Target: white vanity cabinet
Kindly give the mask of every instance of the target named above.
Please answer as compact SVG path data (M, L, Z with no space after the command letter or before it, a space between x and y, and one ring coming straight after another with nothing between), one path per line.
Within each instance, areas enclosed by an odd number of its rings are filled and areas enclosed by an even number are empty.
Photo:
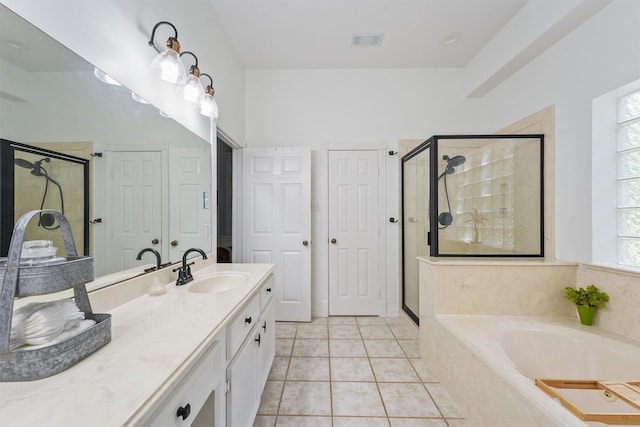
M144 425L155 427L194 427L218 425L224 420L225 401L224 384L226 359L225 354L226 345L225 330L217 335L213 343L205 352L174 389L169 391L166 398L160 403L159 408L152 419Z
M227 370L228 393L227 398L227 427L251 427L259 406L261 396L275 353L275 313L272 298L275 282L273 275L261 286L259 291L230 323L227 330L228 338L228 349L230 360ZM258 311L252 321L251 329L243 337L237 351L230 350L236 346L239 340L237 336L231 336L232 331L238 331L242 322L255 312L256 306Z

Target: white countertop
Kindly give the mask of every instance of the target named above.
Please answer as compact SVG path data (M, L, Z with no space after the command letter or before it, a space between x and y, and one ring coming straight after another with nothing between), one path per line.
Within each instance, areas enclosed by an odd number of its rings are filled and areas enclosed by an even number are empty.
M134 425L152 410L165 391L176 385L209 345L226 321L255 293L274 269L274 264L211 264L193 273L195 279L211 271L242 271L252 274L247 284L227 292L195 293L188 290L191 283L181 287L170 286L166 295L150 296L144 293L153 275L122 283L90 295L94 312L101 313L97 308L114 305L108 298L110 292L128 291L127 287L138 287L138 297L107 310L112 316L112 338L110 343L69 369L51 377L33 381L0 383L0 426L109 426ZM168 276L167 270L156 273Z

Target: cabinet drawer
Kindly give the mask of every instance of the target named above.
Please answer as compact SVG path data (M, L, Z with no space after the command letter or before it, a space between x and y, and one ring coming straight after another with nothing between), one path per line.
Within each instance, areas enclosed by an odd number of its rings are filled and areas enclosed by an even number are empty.
M227 330L227 337L228 341L227 350L227 359L231 360L238 349L253 326L257 323L260 312L260 298L257 293L240 311L231 321L228 325Z
M186 427L192 424L224 372L223 368L225 361L223 352L225 347L216 341L213 345L189 372L177 387L172 391L162 404L160 409L149 425L156 427L174 426ZM177 414L180 409L189 412L188 417L185 413L185 419Z
M260 297L260 307L262 311L267 304L273 297L275 290L275 279L274 275L270 275L269 279L261 286Z

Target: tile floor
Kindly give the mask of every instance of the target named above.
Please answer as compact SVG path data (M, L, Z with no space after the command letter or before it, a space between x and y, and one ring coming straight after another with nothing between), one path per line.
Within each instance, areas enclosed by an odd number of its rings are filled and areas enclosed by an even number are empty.
M470 427L445 390L429 373L419 356L418 331L406 318L352 317L315 318L311 323L278 322L276 328L276 356L261 401L254 427L293 426L297 427L334 426L374 427L381 426Z

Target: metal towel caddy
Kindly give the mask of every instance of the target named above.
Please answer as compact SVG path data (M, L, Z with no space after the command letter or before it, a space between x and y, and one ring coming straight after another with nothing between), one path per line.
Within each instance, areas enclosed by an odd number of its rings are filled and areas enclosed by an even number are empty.
M69 223L65 216L55 210L34 210L23 215L15 224L10 244L6 267L0 267L0 382L37 380L62 372L110 342L111 338L111 314L93 314L85 284L94 279L93 256L78 256ZM10 351L10 335L14 301L15 297L22 297L54 293L73 287L76 306L85 314L85 318L95 320L95 324L82 332L59 343L33 349L26 346ZM20 257L26 228L31 219L41 213L51 214L59 223L66 251L66 261L49 265L20 266Z

